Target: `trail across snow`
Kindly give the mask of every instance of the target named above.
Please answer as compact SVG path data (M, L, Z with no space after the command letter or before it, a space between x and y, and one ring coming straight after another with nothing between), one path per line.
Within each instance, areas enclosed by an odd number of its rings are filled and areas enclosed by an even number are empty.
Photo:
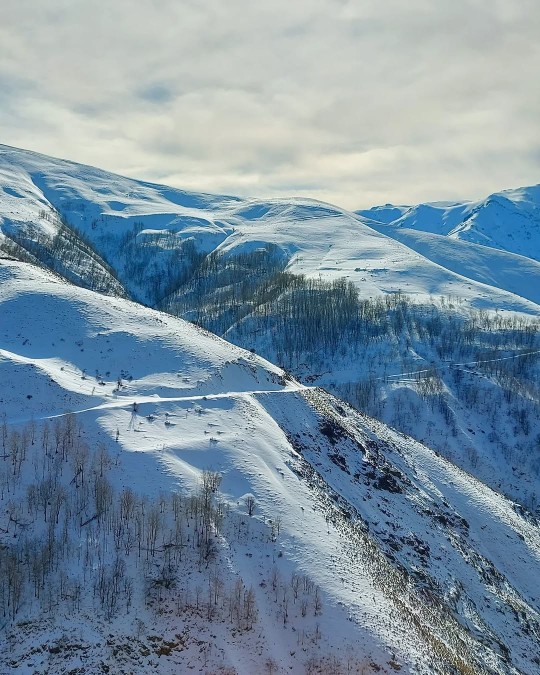
M115 400L106 401L95 406L58 413L44 414L37 416L7 419L7 424L19 424L31 421L43 420L59 418L72 414L76 415L98 411L113 409L135 409L140 404L150 403L157 404L163 404L179 402L191 402L222 399L233 398L237 399L266 394L281 394L307 390L313 388L299 383L295 383L280 390L265 390L237 391L223 392L214 394L194 395L174 397L160 397L156 395L131 397L127 401L127 397L120 397Z
M539 350L525 353L520 353L505 357L493 359L478 360L474 361L459 363L445 363L441 365L433 365L432 367L414 371L410 371L402 373L387 375L375 379L378 380L387 380L391 378L398 378L398 380L404 377L430 372L434 370L441 370L445 369L472 366L485 363L491 363L504 361L522 357L531 356L540 354Z
M270 654L285 672L299 672L311 652L345 654L351 644L359 656L379 665L398 663L403 672L433 673L431 646L442 630L463 649L462 635L472 642L466 658L474 653L495 672L510 672L497 647L506 644L517 672L534 672L531 664L536 655L535 635L516 621L515 607L531 626L537 626L538 531L507 500L482 486L425 447L358 413L317 388L287 380L285 372L256 355L246 352L181 321L125 301L68 286L30 266L6 260L0 264L0 369L3 384L0 413L9 423L55 419L69 412L82 416L81 434L86 447L106 450L111 462L111 485L118 495L127 488L146 499L160 500L163 493L196 494L205 470L219 473L221 498L233 517L233 536L215 538L221 557L219 571L231 586L239 575L256 594L261 620L254 633L233 643L217 623L210 624L211 638L241 675L262 672L265 657ZM286 590L293 575L303 575L320 589L324 612L316 612L311 604L305 617L288 591L275 600L271 579L275 566ZM422 603L423 593L411 594L391 561L410 571L412 581L418 569L452 616ZM151 618L157 635L169 619L176 632L177 616ZM95 616L81 617L85 631L100 632ZM184 662L166 671L162 659L160 673L187 672ZM16 486L18 501L26 504L26 483ZM246 514L246 498L256 499L256 513ZM455 588L461 594L461 605L450 605ZM423 629L411 620L422 609ZM34 480L35 467L28 461L28 481ZM147 612L143 603L133 607L142 618ZM310 639L320 622L318 644ZM288 616L278 604L289 601ZM270 530L279 518L279 533ZM474 648L476 635L484 640ZM27 644L35 646L31 632Z

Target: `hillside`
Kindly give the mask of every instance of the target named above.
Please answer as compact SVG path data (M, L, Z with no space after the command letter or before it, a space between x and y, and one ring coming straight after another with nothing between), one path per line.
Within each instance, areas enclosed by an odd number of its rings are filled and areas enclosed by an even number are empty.
M0 262L0 354L2 437L0 555L5 574L0 591L6 647L0 656L1 670L56 673L83 667L93 672L170 673L193 668L206 672L309 672L532 673L539 667L539 601L535 581L540 571L539 525L514 505L424 446L359 413L323 391L302 385L268 362L180 320L120 298L108 297L73 286L30 264L5 259Z
M507 309L531 314L538 311L538 292L519 294L523 287L503 275L477 275L475 256L462 260L458 270L431 259L422 252L393 238L392 232L382 232L376 222L332 205L307 199L275 200L240 199L235 197L193 193L118 176L98 169L0 145L0 228L4 236L13 237L19 244L28 223L32 223L32 236L51 234L50 221L61 219L72 232L91 244L100 261L107 262L131 298L155 306L196 277L200 266L212 255L211 261L225 267L228 261L267 251L275 267L288 272L331 281L344 277L353 282L364 299L399 291L425 301L441 295L460 297L471 307ZM83 285L98 284L107 287L113 284L101 269L92 269ZM538 266L513 256L506 262L507 267L523 264L525 273L537 279ZM525 202L527 215L538 213L532 200L537 194L532 188L530 200Z

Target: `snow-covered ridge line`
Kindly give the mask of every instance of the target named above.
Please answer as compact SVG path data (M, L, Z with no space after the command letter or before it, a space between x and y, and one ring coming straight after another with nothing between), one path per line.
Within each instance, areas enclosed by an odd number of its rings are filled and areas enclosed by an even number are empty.
M443 250L439 257L410 239L397 241L403 228L381 223L329 204L307 199L283 199L261 200L192 193L122 177L96 169L0 145L0 231L24 231L31 222L33 235L52 236L50 214L60 214L73 230L90 242L99 256L113 266L118 278L133 298L155 306L188 280L206 255L213 253L219 258L249 255L270 246L288 272L333 280L345 276L355 284L364 298L375 297L400 290L426 301L431 296L459 296L469 305L537 314L540 299L533 289L540 287L535 253L535 228L512 233L516 241L528 241L519 252L493 240L499 256L496 265L489 265L487 257L481 254L487 240L478 241L483 247L462 248L457 256ZM514 190L508 197L516 209L528 209L529 218L537 218L537 190L525 189L521 201ZM97 268L87 272L84 283L114 284ZM437 217L442 206L434 204L425 218ZM444 206L445 211L465 213L463 205ZM513 227L496 225L507 234ZM467 245L462 235L452 241ZM520 276L527 275L527 283L520 282ZM499 201L486 201L487 208ZM511 253L521 253L522 262Z
M34 232L48 233L59 214L103 260L108 260L131 297L201 324L223 337L291 369L308 384L318 383L386 422L421 439L494 487L533 510L537 509L540 472L534 460L534 438L540 432L538 410L531 404L539 399L535 356L519 358L527 367L487 369L490 360L473 368L441 369L445 357L459 363L489 351L490 337L486 329L461 355L459 344L466 336L452 329L456 322L486 311L492 318L527 315L532 326L540 314L540 262L529 257L527 250L517 253L493 247L487 239L465 240L456 228L461 221L500 211L494 234L535 246L538 189L526 188L472 204L440 203L418 207L386 207L373 211L379 222L331 205L307 199L258 200L196 194L126 178L95 169L6 147L0 149L0 230L24 231L30 221ZM342 339L346 329L356 321L358 305L350 304L350 317L344 316L331 341L323 339L331 320L314 337L306 323L310 310L300 316L292 332L292 319L306 296L325 298L329 313L348 301L346 286L339 297L324 289L324 284L340 284L343 278L352 283L361 300L388 302L404 293L416 303L439 308L433 320L456 339L451 358L444 335L439 333L436 345L430 345L432 328L418 316L410 318L406 335L389 336L381 321L378 328L381 340ZM72 274L77 283L113 287L110 277L74 259ZM514 335L524 347L524 329L508 327L508 342L495 348L499 359L514 352ZM99 375L112 396L118 371L107 378L104 371ZM386 379L386 374L427 370L408 377ZM87 378L83 390L88 394L101 385ZM513 210L523 226L525 211L530 228L514 227ZM169 387L160 387L155 379L154 393L167 397ZM311 341L293 341L299 333ZM493 366L513 363L493 360ZM495 320L490 331L499 333ZM501 411L493 420L492 410Z
M486 199L475 202L451 203L438 202L418 205L410 207L393 207L389 205L360 211L356 213L371 220L400 240L406 235L411 241L412 231L425 233L422 241L429 241L428 235L446 237L451 240L471 244L477 244L499 250L517 254L540 261L540 237L539 233L540 213L540 184L535 186L506 190L490 195ZM456 245L455 250L466 250Z

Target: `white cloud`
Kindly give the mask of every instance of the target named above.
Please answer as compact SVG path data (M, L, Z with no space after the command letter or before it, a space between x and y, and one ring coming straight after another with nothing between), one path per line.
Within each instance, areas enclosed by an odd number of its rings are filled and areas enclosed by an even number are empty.
M536 78L540 65L540 5L534 0L385 0L310 0L259 2L244 0L162 0L158 2L58 0L5 0L0 27L0 125L3 142L88 163L136 177L173 182L181 187L262 196L300 193L354 208L377 202L411 202L440 198L480 197L496 189L539 182L540 93Z

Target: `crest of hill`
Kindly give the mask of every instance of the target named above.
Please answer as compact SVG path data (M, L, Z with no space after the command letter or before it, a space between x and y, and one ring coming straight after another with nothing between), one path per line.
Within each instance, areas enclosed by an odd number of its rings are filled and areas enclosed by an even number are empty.
M155 307L190 280L204 259L211 254L217 260L232 259L270 249L286 272L330 281L344 277L354 283L362 297L370 298L400 291L423 300L442 295L462 298L468 306L532 313L538 312L537 295L524 290L498 269L516 267L537 280L537 267L515 257L503 258L505 251L538 260L537 193L534 188L504 193L477 204L438 204L415 207L381 207L358 214L311 199L245 199L229 196L194 193L127 178L101 170L0 145L0 237L11 241L8 253L15 256L22 247L35 258L36 250L28 241L54 239L58 234L58 223L64 223L77 251L86 243L93 249L77 256L70 254L56 271L79 284L116 295L127 294L132 298ZM476 248L456 267L445 253L437 257L414 242L399 239L396 231L414 228L468 242L493 246L502 253L490 274L478 274ZM41 254L47 267L54 256Z

